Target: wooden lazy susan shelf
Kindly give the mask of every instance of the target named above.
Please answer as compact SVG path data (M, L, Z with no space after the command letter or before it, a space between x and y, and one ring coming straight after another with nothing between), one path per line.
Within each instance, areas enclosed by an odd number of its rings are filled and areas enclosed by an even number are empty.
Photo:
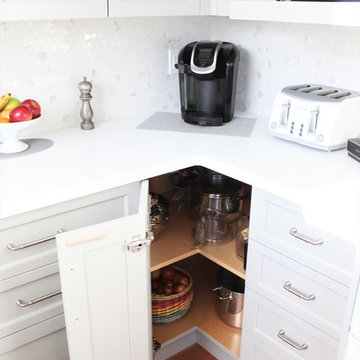
M220 266L232 272L241 278L245 278L245 271L243 267L243 258L236 255L235 246L235 240L222 245L202 245L198 247L194 245L194 230L195 222L184 208L178 209L177 204L171 201L172 192L161 194L169 199L170 206L169 211L169 220L165 228L151 245L151 271L173 264L187 271L193 277L194 299L190 309L183 317L169 324L153 324L153 335L159 343L164 343L195 327L198 327L238 357L240 356L241 330L228 326L220 320L216 313L217 296L211 291L216 285L216 272ZM249 204L244 208L249 209Z

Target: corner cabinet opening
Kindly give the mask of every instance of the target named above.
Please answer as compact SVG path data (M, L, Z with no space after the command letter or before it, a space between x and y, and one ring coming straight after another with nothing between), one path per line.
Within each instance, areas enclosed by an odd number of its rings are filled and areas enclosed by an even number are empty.
M217 274L220 268L245 280L244 257L243 247L239 250L243 253L236 252L236 237L248 228L251 196L251 186L238 182L246 194L241 204L241 209L236 210L236 214L227 217L230 236L226 241L212 244L208 241L201 244L196 244L196 224L200 222L193 212L194 204L189 199L191 195L187 185L178 184L176 177L189 172L191 168L149 179L150 193L156 196L160 195L168 210L168 219L164 225L158 227L154 225L153 229L155 238L150 247L153 307L157 310L160 306L160 311L154 315L156 319L153 323L153 337L161 344L161 348L157 353L155 360L167 359L194 343L198 343L214 356L220 359L239 359L242 333L241 328L231 326L226 323L226 314L221 314L223 304L219 305L219 296L224 296L212 290L218 285ZM164 307L169 306L169 315L173 311L172 306L155 303L158 295L153 283L168 266L184 270L192 279L193 297L190 307L184 315L172 321L167 322L167 313ZM158 218L153 219L150 213L150 223L158 222ZM175 306L182 306L177 302Z
M76 208L77 212L72 212L64 219L56 219L57 226L66 230L56 235L57 251L69 353L70 359L116 359L120 357L128 360L153 359L152 344L154 349L160 343L161 347L154 356L154 360L165 360L191 345L198 343L216 358L224 360L239 359L242 334L239 324L237 328L230 326L219 314L219 297L228 297L219 290L211 291L218 285L217 276L218 270L226 271L245 285L244 254L236 253L235 228L242 234L248 227L251 196L251 187L228 177L239 191L233 197L224 196L215 209L209 199L199 209L205 212L193 213L194 206L188 199L188 189L174 183L172 176L176 172L107 191L85 199L80 199L55 209L56 213ZM175 291L174 297L185 294L175 306L181 306L182 313L174 318L172 305L165 304L165 319L174 321L163 323L153 322L152 307L155 294L151 285L151 276L170 266L178 268L186 282L180 284L179 276L176 284L186 286ZM204 215L207 231L215 225L226 232L226 241L212 245L208 241L195 245L195 225L199 223L197 214ZM153 195L161 196L167 204L166 211L158 209L153 213ZM169 220L160 228L155 226L163 217ZM220 221L211 222L214 209ZM207 169L200 168L212 175L223 177ZM242 303L236 313L242 318ZM154 239L149 247L151 236L150 227L154 234ZM221 226L224 216L226 216L226 227ZM181 173L191 171L184 168Z

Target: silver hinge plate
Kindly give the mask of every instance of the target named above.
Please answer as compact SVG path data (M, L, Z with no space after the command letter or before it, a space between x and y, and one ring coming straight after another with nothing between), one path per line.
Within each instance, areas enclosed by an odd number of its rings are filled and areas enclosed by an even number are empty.
M154 239L154 237L153 232L149 231L147 233L146 231L146 236L145 238L141 238L137 240L133 240L129 243L127 245L128 250L133 252L137 252L146 246L149 246Z

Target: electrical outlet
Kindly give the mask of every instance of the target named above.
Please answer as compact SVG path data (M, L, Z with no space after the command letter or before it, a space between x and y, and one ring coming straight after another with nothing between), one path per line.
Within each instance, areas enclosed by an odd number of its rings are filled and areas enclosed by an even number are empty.
M179 50L177 49L168 49L168 75L172 75L177 74L177 70L175 67L175 65L177 62Z

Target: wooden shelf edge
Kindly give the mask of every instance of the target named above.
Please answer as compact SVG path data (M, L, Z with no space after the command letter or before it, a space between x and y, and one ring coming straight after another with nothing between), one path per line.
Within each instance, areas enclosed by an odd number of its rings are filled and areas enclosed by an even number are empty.
M228 243L217 245L207 245L195 246L193 229L194 227L194 221L184 209L179 212L174 204L170 200L170 210L169 221L161 233L160 232L151 245L151 265L150 270L153 271L187 258L199 253L205 257L230 271L240 277L245 279L244 259L236 255L235 242L234 238Z
M216 284L216 272L219 266L199 254L179 262L175 264L190 273L193 277L194 289L194 300L188 312L181 318L169 324L153 324L153 335L160 343L164 343L193 328L197 327L221 344L236 356L239 357L240 353L241 337L241 329L237 329L229 326L222 322L217 315L216 310L216 295L210 291Z

